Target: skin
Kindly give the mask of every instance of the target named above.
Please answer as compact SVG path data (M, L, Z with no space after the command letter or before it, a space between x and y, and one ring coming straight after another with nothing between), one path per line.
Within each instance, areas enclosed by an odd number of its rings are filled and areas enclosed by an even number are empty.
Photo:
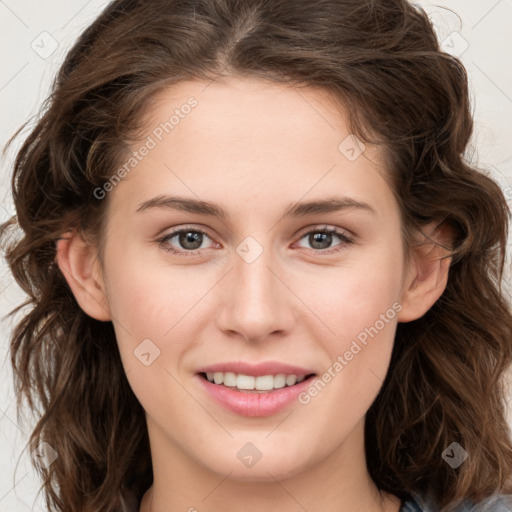
M140 511L236 511L398 511L399 498L379 491L367 472L364 453L364 416L380 390L388 368L397 324L421 317L441 295L446 285L449 263L432 243L415 249L407 266L404 260L399 208L384 173L383 157L372 144L353 162L337 149L349 133L343 111L334 108L331 96L319 89L300 89L255 79L231 77L208 84L194 81L183 82L161 93L144 116L144 138L192 95L199 103L109 194L103 262L98 261L97 250L73 230L59 243L57 261L82 309L95 319L112 321L129 383L146 412L155 480L143 499ZM357 335L372 325L395 303L402 308L306 406L295 401L287 410L267 417L242 417L213 402L198 384L195 374L200 366L226 361L281 361L313 369L320 376L348 349ZM137 213L140 204L156 196L172 194L219 203L231 216L224 219L165 208L150 208ZM296 218L282 218L285 209L296 202L331 197L335 194L363 201L373 207L374 213L357 208ZM155 240L182 226L207 232L194 256L172 254ZM335 235L323 253L304 232L314 228L335 227L355 240L349 245ZM148 367L134 356L134 349L148 337L161 353ZM250 235L264 251L249 264L235 250ZM237 452L250 441L263 455L250 469L237 459ZM175 237L165 243L182 252L192 251ZM339 252L324 253L341 246Z

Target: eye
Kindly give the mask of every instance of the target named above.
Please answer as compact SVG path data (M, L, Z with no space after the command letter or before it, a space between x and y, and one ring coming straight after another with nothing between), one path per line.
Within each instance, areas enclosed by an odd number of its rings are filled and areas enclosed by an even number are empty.
M196 256L200 250L209 247L203 247L203 242L207 239L211 239L205 231L191 227L184 227L165 235L157 240L159 244L164 250L182 256ZM353 238L343 231L335 228L314 228L303 234L300 239L301 240L307 237L307 241L312 245L312 249L306 248L310 252L317 254L321 253L328 254L339 252L354 242ZM331 248L331 244L337 237L341 242Z
M174 254L189 256L195 255L198 250L205 247L201 247L206 237L206 238L210 239L207 233L196 228L189 227L185 227L167 234L159 239L157 241L163 249ZM170 244L175 237L177 239L174 243L179 245L181 249L178 250Z
M338 252L346 248L346 246L351 244L354 242L353 238L343 231L333 228L315 228L310 230L302 235L301 240L307 237L307 242L311 244L312 249L307 249L315 253L324 253L329 254ZM330 247L335 237L342 241L331 249Z

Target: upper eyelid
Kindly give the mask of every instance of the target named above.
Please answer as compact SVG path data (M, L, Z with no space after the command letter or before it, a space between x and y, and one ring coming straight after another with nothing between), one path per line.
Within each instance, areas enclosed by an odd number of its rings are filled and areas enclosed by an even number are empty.
M182 232L187 231L199 232L203 234L206 234L209 238L213 240L213 237L211 236L206 228L189 226L183 226L185 227L180 227L171 229L168 233L164 233L160 238L174 237Z
M300 234L306 234L313 230L319 230L317 231L328 230L333 230L340 231L352 235L351 231L345 228L340 227L329 224L322 224L320 223L298 230L295 235L296 237ZM167 234L163 234L162 237L165 236L174 235L183 231L189 230L190 231L197 231L206 234L212 238L214 237L210 236L208 228L193 226L186 225L182 227L172 228Z
M328 224L318 224L301 230L294 236L303 236L313 231L336 231L351 237L353 236L351 232L345 228L340 227Z

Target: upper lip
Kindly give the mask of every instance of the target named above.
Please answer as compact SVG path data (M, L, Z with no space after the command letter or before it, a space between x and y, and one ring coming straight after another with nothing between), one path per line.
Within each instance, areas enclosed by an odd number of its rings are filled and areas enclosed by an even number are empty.
M295 375L307 375L316 373L310 369L275 361L262 362L257 364L239 361L237 362L223 362L203 367L198 369L197 373L229 372L251 376L278 375L276 374Z

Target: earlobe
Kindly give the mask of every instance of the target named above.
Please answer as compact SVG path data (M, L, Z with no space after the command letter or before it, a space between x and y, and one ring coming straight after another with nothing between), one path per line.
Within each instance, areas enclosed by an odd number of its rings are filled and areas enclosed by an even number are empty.
M74 296L82 310L91 317L101 321L112 320L104 289L104 285L94 247L87 243L78 230L70 230L64 234L57 244L56 261Z
M447 246L451 245L451 231L447 225L436 226L429 225L425 228L427 233L433 228L433 232L425 242L420 246L413 248L413 253L411 264L411 270L404 283L401 300L402 309L397 317L398 322L408 322L422 317L442 295L447 285L451 258L448 254Z

